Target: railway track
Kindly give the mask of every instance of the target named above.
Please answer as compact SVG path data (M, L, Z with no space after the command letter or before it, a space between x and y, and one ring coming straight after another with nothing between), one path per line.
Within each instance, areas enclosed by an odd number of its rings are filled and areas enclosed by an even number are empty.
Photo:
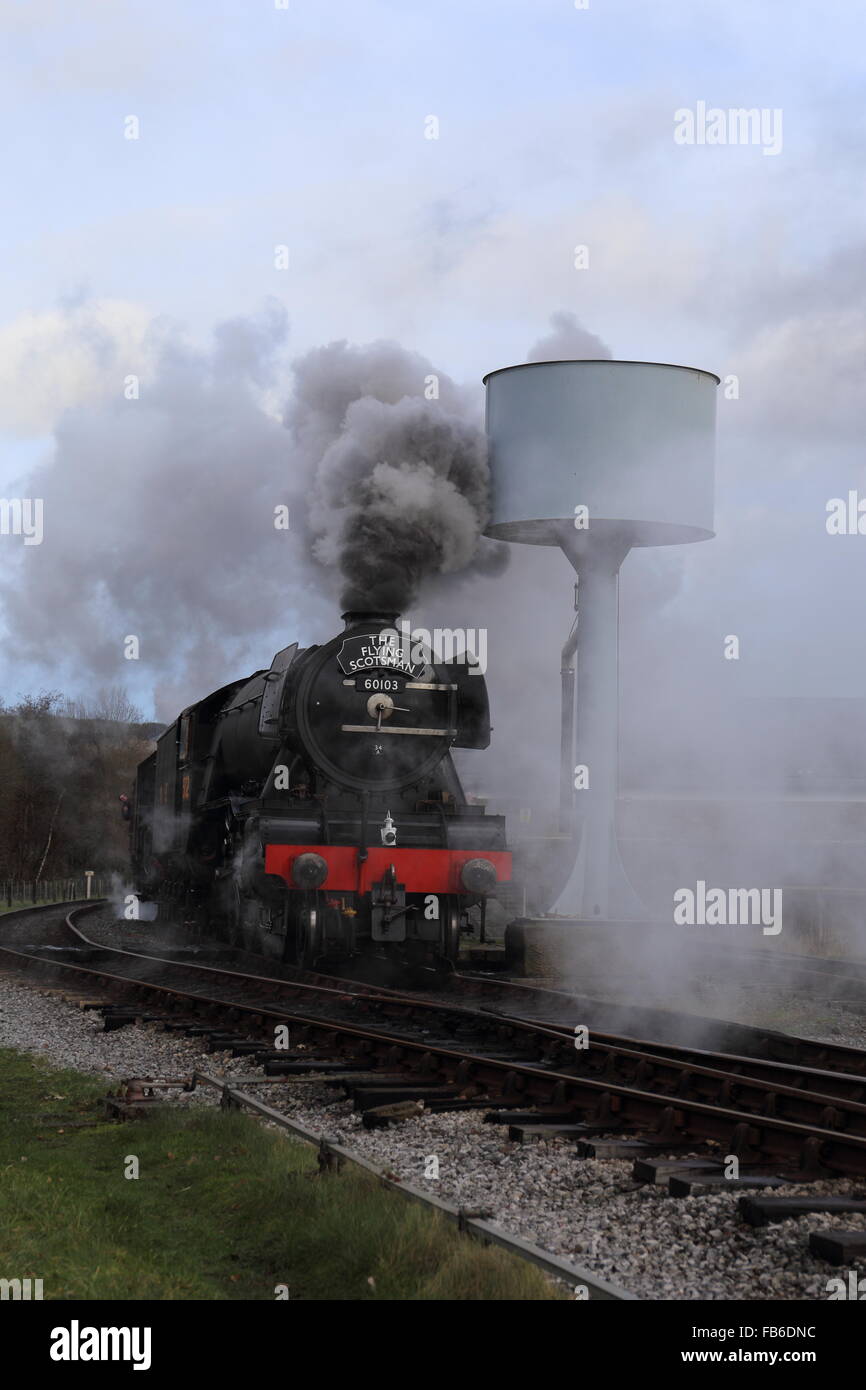
M579 1141L612 1135L647 1153L709 1146L716 1154L736 1154L748 1165L807 1178L866 1173L866 1055L853 1049L814 1045L821 1066L757 1055L720 1053L590 1030L587 1047L575 1047L574 1028L586 1020L560 1018L531 1019L502 1011L501 985L496 1008L425 999L347 981L278 978L95 944L76 924L95 903L51 924L51 940L38 946L3 944L0 957L18 968L98 981L113 1000L104 1010L107 1029L141 1017L190 1031L220 1048L256 1057L269 1076L324 1075L354 1096L357 1107L371 1112L405 1100L423 1101L429 1109L485 1109L505 1124L519 1119ZM275 1046L275 1028L289 1026L290 1049ZM468 976L456 989L478 994L481 982ZM764 1040L783 1038L756 1030ZM787 1040L795 1053L801 1041ZM542 1002L549 1016L551 999Z
M858 1050L809 1040L762 1027L756 1027L664 1008L637 1006L492 976L458 971L439 980L434 993L400 990L369 983L353 974L337 976L276 963L224 946L214 952L214 960L243 973L273 980L317 984L345 991L439 1001L444 997L482 1009L543 1024L565 1024L571 1029L579 1020L596 1034L619 1035L630 1040L651 1038L658 1047L677 1046L691 1050L749 1056L816 1069L856 1070L861 1054ZM180 958L209 959L213 948L181 947ZM87 937L79 928L78 935L83 944L97 949L105 943ZM176 958L161 946L149 954Z

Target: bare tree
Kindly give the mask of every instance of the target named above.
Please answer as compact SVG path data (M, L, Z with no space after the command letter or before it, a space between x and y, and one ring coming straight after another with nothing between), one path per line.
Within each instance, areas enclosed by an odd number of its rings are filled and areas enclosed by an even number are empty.
M116 722L129 724L142 722L143 716L142 711L130 699L124 686L102 687L98 693L94 713L94 717Z
M37 884L41 878L42 872L51 844L58 812L59 812L63 799L64 794L62 790L58 797L51 819L45 846L36 875Z
M84 867L123 871L128 861L128 828L118 813L118 794L130 791L137 764L152 751L153 744L142 736L140 715L123 688L112 687L87 700L64 700L55 691L19 698L14 707L0 710L0 877L41 881L80 873Z
M91 700L68 698L64 701L60 712L67 717L82 720L86 719L103 720L107 722L129 724L140 723L143 719L142 711L131 701L125 686L114 685L100 688L95 697Z

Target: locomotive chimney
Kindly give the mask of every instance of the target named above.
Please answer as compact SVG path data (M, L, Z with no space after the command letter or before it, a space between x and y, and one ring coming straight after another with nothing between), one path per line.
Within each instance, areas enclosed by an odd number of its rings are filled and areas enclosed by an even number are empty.
M400 614L393 612L384 612L373 610L349 610L341 614L344 624L344 629L366 624L380 625L394 627Z

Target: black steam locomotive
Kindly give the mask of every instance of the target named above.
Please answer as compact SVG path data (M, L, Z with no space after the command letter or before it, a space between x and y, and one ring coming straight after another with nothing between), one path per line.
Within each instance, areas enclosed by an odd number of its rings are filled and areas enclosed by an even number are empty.
M453 964L472 909L476 918L498 883L511 879L511 857L505 848L505 821L468 802L453 764L450 748L486 748L491 737L486 682L467 654L452 653L448 662L397 632L394 615L347 613L343 633L320 647L289 646L275 656L270 669L224 687L184 711L158 740L157 750L138 767L130 830L133 863L140 895L199 918L234 944L304 966L373 953L407 964Z

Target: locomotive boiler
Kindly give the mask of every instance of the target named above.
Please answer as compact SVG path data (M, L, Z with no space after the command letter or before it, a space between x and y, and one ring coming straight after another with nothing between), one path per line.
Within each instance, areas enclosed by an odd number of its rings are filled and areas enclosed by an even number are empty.
M487 898L512 875L503 819L468 801L452 760L451 748L484 749L491 739L485 678L466 652L443 661L433 649L401 639L394 614L346 613L344 632L322 646L288 646L275 656L270 668L222 688L183 711L159 738L156 751L139 765L131 823L132 859L140 894L199 919L231 942L303 966L373 954L407 965L428 963L447 968L457 957L461 932L483 913Z

